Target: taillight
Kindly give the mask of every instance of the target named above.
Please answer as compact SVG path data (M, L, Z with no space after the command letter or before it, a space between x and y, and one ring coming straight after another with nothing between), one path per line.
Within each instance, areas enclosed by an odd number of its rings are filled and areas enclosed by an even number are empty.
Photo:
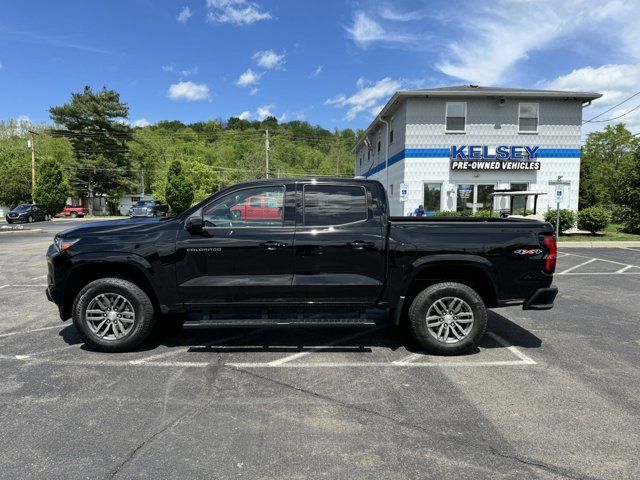
M547 235L543 237L543 243L547 250L545 257L545 265L544 269L546 272L551 274L555 272L556 267L557 253L557 243L555 235Z

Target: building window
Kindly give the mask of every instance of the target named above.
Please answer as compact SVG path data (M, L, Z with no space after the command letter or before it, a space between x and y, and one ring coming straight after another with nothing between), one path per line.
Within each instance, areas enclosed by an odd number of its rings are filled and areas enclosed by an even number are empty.
M394 140L394 121L393 116L390 120L389 125L389 130L390 128L389 135L389 144L392 144Z
M475 184L457 184L457 194L456 211L464 215L471 215L473 212L473 208L475 193Z
M436 212L441 211L441 193L442 183L425 183L424 186L423 204L424 208L428 215Z
M390 192L389 192L391 197L393 196L394 190L394 184L390 184Z
M446 132L464 132L466 124L466 102L446 102L446 121L445 128Z
M534 133L538 131L539 105L538 103L519 103L518 131L526 133Z
M377 146L377 152L379 153L381 149L381 135L382 134L378 133Z

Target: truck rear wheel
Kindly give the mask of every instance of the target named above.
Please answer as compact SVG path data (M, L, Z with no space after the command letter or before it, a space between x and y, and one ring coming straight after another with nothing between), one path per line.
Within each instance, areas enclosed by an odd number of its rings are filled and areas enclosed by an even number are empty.
M418 294L414 299L408 312L411 330L415 339L429 352L444 355L453 355L469 349L477 345L485 333L487 321L487 310L481 298L476 291L466 285L452 282L445 282L430 286Z
M77 296L73 306L72 315L74 324L85 340L99 350L109 352L116 352L132 350L147 338L153 329L155 318L155 314L152 302L144 291L134 283L120 278L104 278L93 281L83 288Z

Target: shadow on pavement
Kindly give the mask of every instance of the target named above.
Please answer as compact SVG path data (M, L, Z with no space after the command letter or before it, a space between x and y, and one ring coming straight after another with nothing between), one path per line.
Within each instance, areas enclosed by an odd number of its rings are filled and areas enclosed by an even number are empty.
M371 352L373 347L384 348L394 351L403 347L412 353L427 353L414 341L407 327L395 327L385 318L381 318L375 328L356 328L352 327L336 328L269 327L263 328L224 328L172 331L168 332L161 329L148 341L142 344L136 351L152 351L161 346L170 348L177 347L188 347L188 352L264 352L295 353L304 351L308 348L322 346L324 352ZM513 346L525 348L539 348L542 342L539 338L526 329L512 322L507 318L490 310L488 322L487 332L494 332ZM457 356L473 356L479 354L482 349L506 348L486 334L479 347L463 353ZM84 343L72 323L59 333L68 345ZM90 345L81 345L83 350L94 351Z

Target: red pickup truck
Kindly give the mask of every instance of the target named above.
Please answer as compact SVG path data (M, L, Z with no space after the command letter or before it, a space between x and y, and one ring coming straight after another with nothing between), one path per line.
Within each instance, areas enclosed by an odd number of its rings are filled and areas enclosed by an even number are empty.
M73 217L71 218L83 217L89 213L88 209L84 207L80 206L65 206L62 212L57 214L58 217Z

